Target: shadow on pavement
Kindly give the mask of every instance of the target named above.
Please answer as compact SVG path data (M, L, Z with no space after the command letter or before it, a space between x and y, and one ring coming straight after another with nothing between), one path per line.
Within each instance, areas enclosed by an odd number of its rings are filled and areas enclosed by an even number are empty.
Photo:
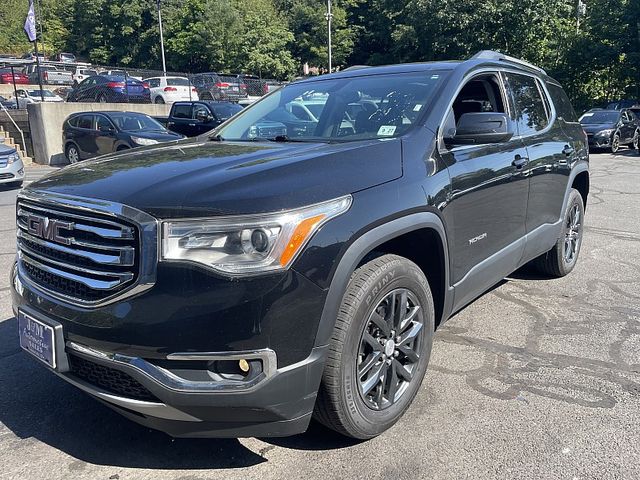
M235 468L252 466L267 461L263 457L246 448L237 439L174 439L163 433L148 429L131 422L65 382L20 350L17 329L17 321L13 318L0 322L0 417L0 421L19 438L24 439L32 437L79 460L93 464L135 468L160 469L184 469Z

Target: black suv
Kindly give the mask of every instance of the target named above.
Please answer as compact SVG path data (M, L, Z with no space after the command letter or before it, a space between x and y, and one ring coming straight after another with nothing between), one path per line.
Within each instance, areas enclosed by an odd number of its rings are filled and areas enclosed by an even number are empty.
M638 145L640 136L640 122L632 110L628 109L617 110L597 109L592 109L585 113L580 118L580 122L587 135L589 146L593 149L608 149L614 154L618 152L621 146L625 145L633 149L638 149Z
M382 433L400 418L417 394L429 362L435 328L518 267L530 262L551 278L567 275L575 267L581 246L585 206L589 189L588 152L585 135L561 86L541 69L494 52L483 52L466 61L359 68L292 83L252 105L207 135L163 146L149 147L68 167L26 187L17 199L18 255L12 274L12 295L22 346L57 374L135 422L179 436L283 436L305 431L312 416L344 435L366 439ZM255 126L274 116L283 119L288 133L257 137ZM285 119L293 104L314 110L314 128Z

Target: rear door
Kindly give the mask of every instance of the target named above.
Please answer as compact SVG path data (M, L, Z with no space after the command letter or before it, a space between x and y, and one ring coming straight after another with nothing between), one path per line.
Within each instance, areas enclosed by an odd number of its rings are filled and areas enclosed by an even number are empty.
M96 141L95 116L92 114L83 114L79 116L76 125L77 125L75 139L77 145L80 151L81 158L89 158L95 156L97 151Z
M528 202L526 220L526 230L528 234L543 226L557 223L560 219L564 196L572 161L575 156L575 150L557 118L553 104L549 101L547 92L542 83L537 77L531 74L507 72L506 83L515 105L516 123L519 135L527 151L528 165L524 173L528 180Z
M100 114L96 114L96 123L97 131L95 135L96 149L96 154L101 155L115 151L114 147L116 140L116 131L115 127L109 119L104 115Z
M190 102L177 102L173 104L167 124L168 129L177 133L189 136L193 136L198 134L194 132L195 125L195 121L192 116L193 104Z
M621 121L622 123L620 128L621 136L621 143L630 145L633 141L633 139L636 129L636 127L633 121L633 118L628 110L623 110L621 113Z

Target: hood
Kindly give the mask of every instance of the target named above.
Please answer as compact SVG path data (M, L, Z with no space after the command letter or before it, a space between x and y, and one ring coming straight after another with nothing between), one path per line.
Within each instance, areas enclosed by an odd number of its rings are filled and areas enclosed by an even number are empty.
M160 218L223 215L270 212L312 204L375 186L399 178L402 174L401 139L370 140L350 143L292 143L216 142L200 138L134 150L78 163L60 170L30 185L29 190L108 200L138 208Z
M10 147L2 143L0 143L0 155L5 156L16 152L16 149L12 147Z
M587 124L582 124L583 130L587 133L596 133L600 131L609 129L613 130L616 129L616 123L612 122L607 123Z

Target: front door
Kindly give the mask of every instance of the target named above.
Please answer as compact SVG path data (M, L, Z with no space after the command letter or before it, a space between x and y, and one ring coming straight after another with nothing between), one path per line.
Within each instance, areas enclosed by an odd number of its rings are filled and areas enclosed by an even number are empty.
M193 136L193 127L194 121L192 117L192 113L193 107L191 102L176 102L172 107L170 115L167 124L167 128L172 131L188 136Z
M528 192L528 180L525 175L527 160L526 149L517 136L503 142L479 145L464 145L441 149L441 156L448 166L451 182L450 202L444 210L445 218L450 228L449 245L451 268L451 281L456 287L455 300L457 307L465 304L482 292L477 285L486 285L492 281L498 281L516 268L524 247L525 223ZM474 112L494 112L505 113L513 120L513 116L501 77L496 73L477 75L467 82L458 95L442 127L443 132L454 129L463 114Z

